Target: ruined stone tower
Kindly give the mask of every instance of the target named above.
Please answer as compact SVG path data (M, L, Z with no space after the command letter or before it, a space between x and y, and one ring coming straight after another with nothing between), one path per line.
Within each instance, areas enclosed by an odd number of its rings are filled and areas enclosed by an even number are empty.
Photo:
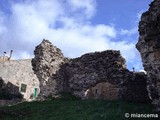
M52 43L47 40L44 39L41 43L41 44L37 46L34 52L35 56L33 60L32 58L32 63L33 69L38 78L40 82L40 91L41 89L39 96L42 99L46 97L52 95L50 96L57 94L57 89L60 89L58 88L57 87L57 72L59 71L60 67L60 66L64 61L64 59L63 54L62 54L60 49L52 45Z
M160 0L154 0L150 5L150 7L147 12L145 12L142 14L141 19L139 23L139 40L136 46L139 51L141 55L144 68L147 73L148 79L148 87L149 95L152 100L154 105L155 105L156 111L160 111Z

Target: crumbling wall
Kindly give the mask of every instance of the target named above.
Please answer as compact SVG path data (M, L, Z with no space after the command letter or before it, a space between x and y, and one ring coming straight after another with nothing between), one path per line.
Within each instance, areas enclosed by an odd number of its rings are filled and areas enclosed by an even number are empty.
M148 94L147 87L147 75L143 72L132 72L132 74L131 79L128 79L128 81L126 81L123 85L125 89L123 89L124 94L123 99L130 102L135 102L146 103L150 103L151 101Z
M119 94L120 95L119 93L120 89L119 87L108 82L101 82L103 83L98 83L96 86L92 87L91 87L85 91L84 95L85 99L100 99L115 100L120 98Z
M60 92L70 92L77 96L84 98L86 90L97 85L99 83L104 82L108 82L114 86L118 89L120 89L120 85L121 85L123 80L128 78L126 76L130 74L130 72L126 69L125 60L120 54L120 51L116 51L110 50L101 52L89 53L81 56L81 57L73 59L67 59L63 57L63 55L59 49L51 44L48 40L43 40L41 44L36 47L35 52L34 50L35 57L32 61L33 69L35 72L40 81L40 90L41 88L40 97L42 98L46 97L50 95L54 96ZM119 96L124 93L119 90L117 94Z
M38 78L40 82L40 90L39 98L42 99L46 97L58 94L60 88L58 87L61 87L57 85L58 83L57 73L59 70L61 65L63 64L64 60L63 54L62 54L60 49L53 45L52 44L52 43L47 40L43 40L40 45L37 46L34 52L35 56L33 60L32 58L32 63L33 69Z
M160 111L160 0L154 0L150 5L150 7L148 11L143 13L141 17L141 19L139 23L139 38L138 42L136 46L139 51L141 55L144 68L147 73L148 79L148 87L149 95L156 107L156 111Z
M120 51L110 50L99 52L89 53L85 54L80 57L72 59L65 58L59 49L53 45L47 40L43 40L41 44L37 46L34 53L36 57L32 61L33 69L38 78L40 82L40 87L41 91L40 94L40 98L42 99L48 96L55 96L62 92L69 92L84 99L111 99L109 100L118 99L122 99L127 98L128 93L134 93L131 95L136 95L137 91L139 92L136 98L140 101L147 101L148 99L146 89L146 84L140 84L145 82L145 78L143 82L140 80L135 80L135 85L137 85L135 94L134 92L135 89L128 89L128 86L132 86L132 82L127 82L134 79L133 73L126 69L125 59L121 56ZM136 90L140 88L141 90Z
M85 98L85 94L86 90L97 85L98 84L103 82L107 82L113 85L114 87L115 85L117 89L120 89L117 94L119 96L121 96L122 92L121 85L124 80L127 79L127 75L128 75L131 73L126 69L125 60L120 54L120 51L108 50L106 51L91 53L89 53L85 54L78 58L68 60L68 61L63 67L64 71L66 74L65 80L68 79L69 87L71 92L75 94L77 96L81 96L79 97ZM116 97L119 98L121 97Z
M19 90L24 97L24 99L29 100L31 100L34 93L35 88L37 88L37 96L39 91L39 81L35 74L34 75L34 71L32 69L31 60L29 59L26 60L12 60L10 61L0 62L0 76L4 81L6 84L11 83L19 88ZM22 90L22 86L24 86L23 91L20 90Z

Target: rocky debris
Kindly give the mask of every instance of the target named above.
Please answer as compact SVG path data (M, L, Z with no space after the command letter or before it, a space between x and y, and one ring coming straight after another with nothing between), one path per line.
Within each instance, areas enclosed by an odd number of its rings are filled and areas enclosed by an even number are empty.
M141 21L139 23L139 40L136 46L139 51L141 55L144 68L147 73L148 78L147 83L148 81L148 89L150 98L152 99L155 106L157 106L155 110L160 111L160 71L160 0L154 0L150 5L150 7L148 11L143 13L141 17Z
M34 52L35 57L32 59L32 63L33 69L38 78L40 82L40 91L39 98L43 98L51 95L55 95L57 92L59 88L58 86L57 88L57 71L59 71L60 67L63 63L64 62L64 58L62 53L60 49L53 45L52 44L52 43L47 40L44 39L41 44L37 46Z
M0 100L9 100L18 98L22 99L23 97L21 93L19 91L19 87L14 85L11 83L9 82L7 83L6 84L0 76Z
M127 81L122 85L126 88L123 90L124 94L123 99L130 102L148 103L152 102L151 101L148 95L147 86L146 88L147 84L147 75L143 72L133 72L131 78L133 79L128 79L128 81Z

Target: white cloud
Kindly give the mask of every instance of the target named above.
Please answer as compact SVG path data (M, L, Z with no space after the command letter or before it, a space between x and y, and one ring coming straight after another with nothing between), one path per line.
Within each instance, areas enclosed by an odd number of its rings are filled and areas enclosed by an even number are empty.
M14 49L13 57L22 59L32 57L35 46L41 42L43 38L49 39L52 43L61 49L67 57L76 57L88 52L100 51L104 50L111 49L121 50L122 55L129 61L133 61L136 57L136 51L134 43L127 43L125 40L117 42L111 40L116 38L119 31L116 30L114 26L101 24L93 25L90 22L91 17L95 15L96 9L96 4L95 0L84 0L86 1L78 0L67 0L65 4L65 2L59 2L59 0L39 0L33 1L29 0L26 2L16 3L12 3L11 12L12 14L6 17L6 16L0 14L0 26L3 26L4 29L0 28L0 51ZM122 30L121 33L126 34L133 34L134 30L129 31L125 30ZM1 19L5 20L7 22L1 22Z
M16 55L13 56L12 59L16 59L18 57L22 59L29 59L33 57L33 55L32 55L26 51L22 52L17 52Z
M129 36L133 35L137 33L138 29L139 28L135 27L129 30L125 29L121 29L120 32L121 35L129 35Z
M94 0L84 0L86 1L82 0L69 0L69 4L71 5L72 10L76 12L78 8L79 9L84 10L84 12L86 16L86 18L91 18L94 14L96 11L95 7L96 5L96 1Z

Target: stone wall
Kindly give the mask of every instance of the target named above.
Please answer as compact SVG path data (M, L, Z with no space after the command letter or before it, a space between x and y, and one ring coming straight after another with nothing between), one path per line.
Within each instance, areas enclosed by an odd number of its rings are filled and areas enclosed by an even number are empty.
M115 100L120 98L119 94L120 95L119 93L120 89L119 87L108 82L101 82L103 83L98 83L96 86L92 87L91 87L85 91L84 96L85 99L100 99Z
M107 82L113 85L114 87L115 85L117 89L120 89L117 94L119 96L121 96L121 85L125 78L126 80L128 75L131 73L126 69L125 60L120 54L120 51L106 50L108 51L97 52L93 53L89 53L85 54L78 58L73 59L69 59L68 61L62 68L64 72L62 72L65 77L64 76L65 79L63 83L65 83L65 81L68 81L68 89L74 94L80 97L85 97L85 92L92 87L96 86L98 84L103 82ZM60 73L61 75L61 70Z
M56 95L59 90L58 90L60 86L57 86L58 82L57 73L59 70L61 65L63 64L64 60L63 54L62 54L60 49L53 45L47 40L43 40L41 44L37 46L34 52L35 56L34 60L33 58L32 61L33 69L38 78L40 82L40 91L41 89L39 96L40 99L44 99L44 98L49 96Z
M7 85L9 82L11 83L15 86L17 86L22 95L23 95L24 99L29 100L33 99L33 98L35 91L34 91L36 87L37 91L37 96L39 92L39 81L34 72L32 69L31 60L27 59L28 60L14 60L2 62L0 62L0 76L4 81Z
M154 0L150 5L150 7L147 12L144 12L141 17L141 19L139 23L139 38L138 42L136 46L139 51L141 55L144 68L147 73L148 79L148 87L149 95L156 107L156 111L160 111L160 0Z
M19 91L19 87L18 87L14 85L10 82L7 83L7 85L1 77L0 80L0 100L7 100L18 99L22 99L23 97L21 93Z
M40 81L40 90L41 88L40 97L41 99L50 96L54 97L62 92L69 92L84 99L111 99L109 100L118 99L123 99L132 101L134 95L136 95L135 99L133 101L138 98L137 102L148 101L149 98L147 96L148 94L146 90L146 81L144 78L142 81L138 78L133 76L133 73L126 69L125 59L121 56L120 51L110 50L99 52L89 53L85 54L80 57L72 59L64 58L63 55L59 49L53 45L47 40L43 40L41 44L36 47L35 52L35 57L32 61L33 69ZM137 87L134 89L129 89L128 85L133 87L133 83ZM135 82L130 82L135 78ZM132 97L127 97L130 93ZM137 93L139 92L137 96Z
M147 75L143 72L132 72L132 74L131 79L128 79L128 81L126 81L123 85L125 89L123 90L124 94L123 99L130 102L135 102L146 103L150 103L151 101L148 94L147 87Z
M37 96L40 91L39 98L42 99L49 96L56 96L60 94L58 93L65 92L69 92L84 99L111 99L109 100L118 99L123 99L129 101L147 102L148 100L146 89L146 83L145 76L142 74L143 80L140 79L134 76L133 73L126 69L125 60L121 55L119 51L112 50L108 50L100 52L89 53L85 54L80 57L72 59L66 58L65 59L60 49L53 45L47 40L43 40L41 44L36 47L35 52L35 57L32 61L32 66L31 64L31 60L20 60L0 61L0 76L7 85L7 89L12 91L12 86L11 88L10 83L17 88L15 90L19 89L24 96L25 100L30 100L34 98L35 88L37 88ZM22 85L27 89L23 93L24 87L22 90Z

